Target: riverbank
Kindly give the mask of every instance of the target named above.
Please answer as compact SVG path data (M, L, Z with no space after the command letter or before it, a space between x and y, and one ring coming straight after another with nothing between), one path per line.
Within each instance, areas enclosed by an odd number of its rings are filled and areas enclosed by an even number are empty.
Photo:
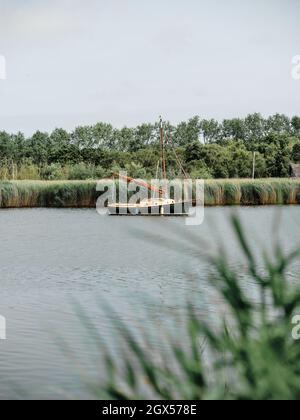
M96 191L97 181L0 181L0 208L30 208L35 207L64 208L94 208L100 193ZM241 205L285 205L300 204L300 179L260 179L256 180L242 179L238 180L232 179L226 180L205 180L205 206L212 206Z

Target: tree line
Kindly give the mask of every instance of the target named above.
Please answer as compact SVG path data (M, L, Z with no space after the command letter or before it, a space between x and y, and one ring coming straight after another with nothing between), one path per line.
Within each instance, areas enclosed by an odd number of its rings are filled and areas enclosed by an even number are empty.
M59 128L50 133L38 131L28 138L21 133L11 134L4 131L0 131L0 178L80 179L95 178L109 175L120 169L126 169L131 176L140 177L156 177L159 155L159 124L142 124L133 128L125 127L118 129L109 124L99 122L95 125L78 127L72 132ZM256 177L288 177L290 161L300 162L300 117L296 116L292 118L277 113L265 119L260 113L253 113L244 118L225 119L221 122L211 119L202 119L196 116L175 126L168 122L164 123L165 135L168 151L167 155L169 176L179 176L178 161L180 161L185 171L193 177L210 178L219 178L250 177L252 173L253 153L256 152Z

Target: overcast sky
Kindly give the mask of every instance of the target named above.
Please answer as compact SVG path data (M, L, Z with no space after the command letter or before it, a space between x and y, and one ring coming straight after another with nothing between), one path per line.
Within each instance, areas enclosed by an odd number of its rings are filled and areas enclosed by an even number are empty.
M6 59L7 80L0 80L0 128L13 132L22 131L29 135L36 130L51 130L58 126L71 129L78 125L106 121L118 126L127 125L132 126L142 122L155 121L160 114L175 124L195 115L220 119L245 115L256 111L266 115L278 112L290 115L300 114L300 82L291 78L291 61L293 56L300 54L300 0L4 0L0 0L0 52Z

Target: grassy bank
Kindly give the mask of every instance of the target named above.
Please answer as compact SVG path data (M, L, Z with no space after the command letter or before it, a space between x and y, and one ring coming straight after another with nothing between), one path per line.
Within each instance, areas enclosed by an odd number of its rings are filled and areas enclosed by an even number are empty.
M89 208L95 207L97 198L100 194L96 190L96 181L0 181L0 208L52 207ZM300 204L300 180L284 179L264 179L260 180L207 180L205 183L205 205L210 206L233 205L263 205Z
M61 208L62 207L70 208L95 207L96 199L96 182L84 181L4 181L0 183L0 208L14 208L47 207Z
M246 179L244 180L209 180L205 181L205 203L207 206L230 205L280 205L284 204L288 205L293 204L300 204L300 180L290 179L270 179L252 180Z

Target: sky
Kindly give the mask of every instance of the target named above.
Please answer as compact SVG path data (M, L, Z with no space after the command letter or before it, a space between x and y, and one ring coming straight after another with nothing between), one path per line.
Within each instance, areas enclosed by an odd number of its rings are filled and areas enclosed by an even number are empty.
M194 116L219 119L244 116L255 111L267 116L277 112L291 115L300 114L300 81L291 77L292 58L300 53L300 0L78 0L0 0L0 63L6 61L6 80L0 80L0 130L15 132L21 131L30 136L36 130L49 131L61 127L71 130L80 125L93 124L99 121L109 122L118 127L156 121L160 114L174 124Z

